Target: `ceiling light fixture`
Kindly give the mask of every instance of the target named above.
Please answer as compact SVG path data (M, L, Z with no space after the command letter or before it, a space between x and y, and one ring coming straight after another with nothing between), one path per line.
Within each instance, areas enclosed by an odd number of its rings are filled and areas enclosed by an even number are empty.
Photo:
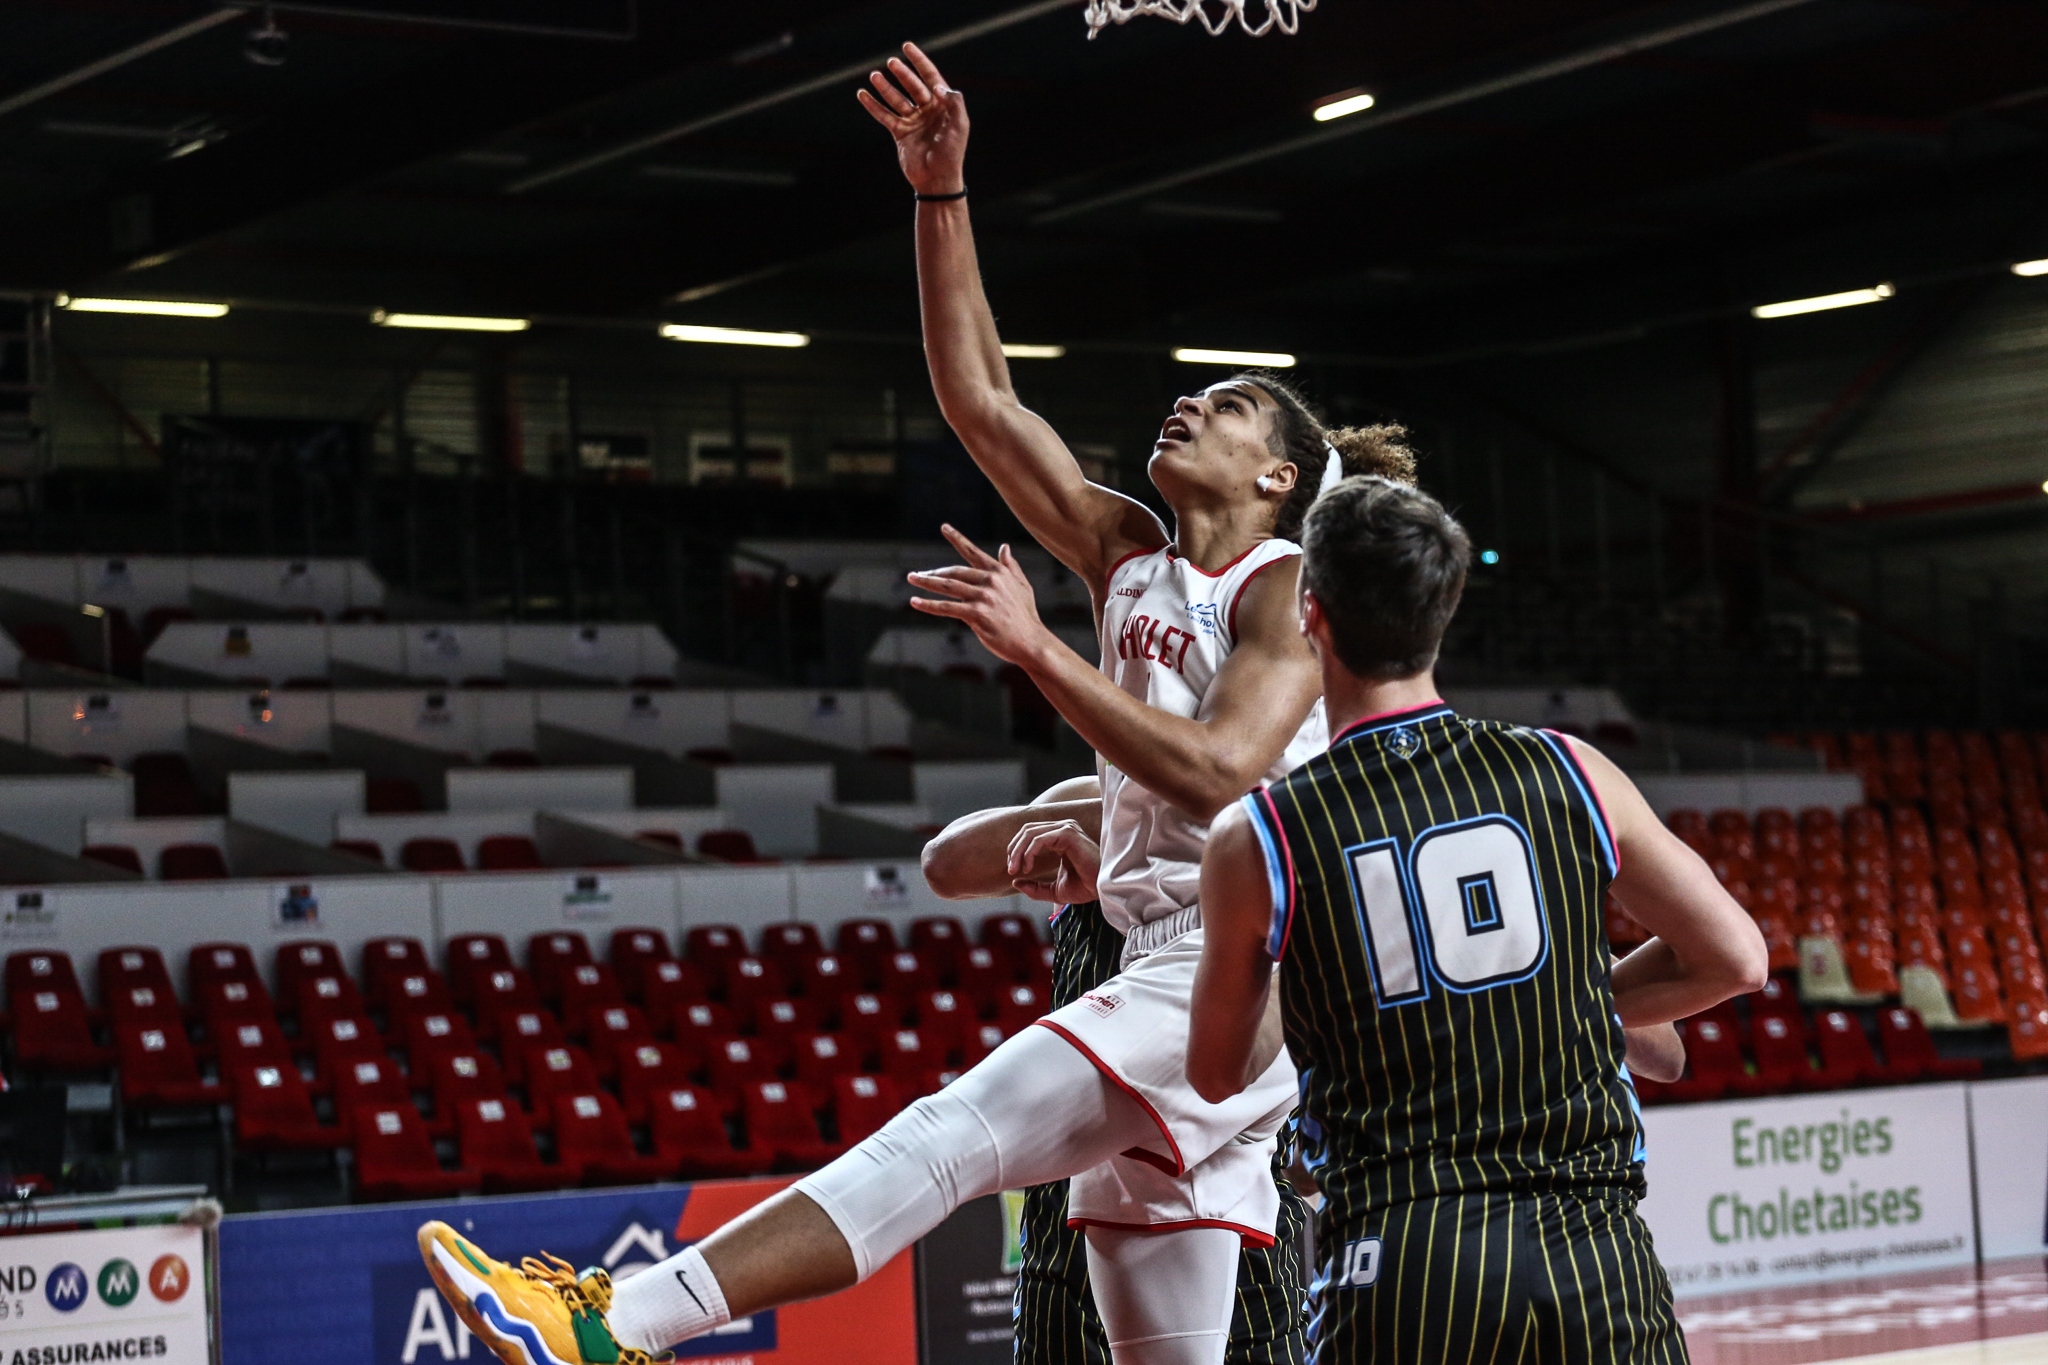
M1755 306L1751 311L1754 317L1760 319L1774 319L1873 303L1891 299L1896 293L1894 286L1888 282L1878 284L1873 287Z
M811 338L804 333L763 331L699 325L670 323L660 326L659 335L667 339L686 342L789 348L800 348L809 345Z
M1291 368L1297 364L1296 356L1289 353L1186 347L1172 349L1171 355L1174 360L1194 364L1257 366L1276 368Z
M531 321L523 318L407 313L378 310L371 315L371 321L377 326L416 329L467 331L501 333L521 332L530 329Z
M231 311L228 304L161 300L59 296L56 301L58 306L76 312L111 313L196 318L219 318Z
M2014 275L2028 278L2048 275L2048 258L2044 258L2015 263L2010 268Z
M1013 359L1060 359L1067 353L1063 345L1049 344L1002 343L1001 348L1003 356Z
M1373 108L1377 100L1372 94L1361 91L1349 91L1325 98L1313 107L1313 118L1319 122L1328 122Z

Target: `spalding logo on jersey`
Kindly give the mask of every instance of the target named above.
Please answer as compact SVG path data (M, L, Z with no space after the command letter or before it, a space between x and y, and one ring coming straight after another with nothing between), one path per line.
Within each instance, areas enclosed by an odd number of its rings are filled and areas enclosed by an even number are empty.
M1349 1241L1342 1249L1333 1267L1331 1288L1355 1288L1370 1287L1376 1283L1379 1273L1382 1250L1382 1239L1375 1236Z
M1403 760L1409 760L1419 750L1421 743L1420 737L1415 731L1405 728L1399 728L1390 733L1385 740L1386 747L1396 757Z

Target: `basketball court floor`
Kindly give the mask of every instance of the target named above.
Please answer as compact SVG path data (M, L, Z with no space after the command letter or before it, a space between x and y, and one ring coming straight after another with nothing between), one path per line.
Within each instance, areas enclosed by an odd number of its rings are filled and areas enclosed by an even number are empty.
M1944 1271L1681 1300L1678 1306L1694 1365L2007 1365L2048 1361L2048 1258L2030 1257Z

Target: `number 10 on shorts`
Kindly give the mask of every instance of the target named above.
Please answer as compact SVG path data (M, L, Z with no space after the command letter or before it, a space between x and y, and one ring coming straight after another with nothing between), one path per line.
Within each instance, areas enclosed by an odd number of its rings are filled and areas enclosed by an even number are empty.
M1384 1008L1428 998L1432 979L1455 992L1470 993L1526 979L1541 965L1547 953L1547 929L1528 836L1518 824L1496 815L1429 828L1414 840L1404 868L1396 840L1388 840L1347 850L1360 914L1374 969L1379 1005Z
M1374 1236L1349 1241L1341 1250L1332 1280L1332 1288L1358 1288L1369 1287L1376 1283L1379 1274L1382 1249L1382 1238Z

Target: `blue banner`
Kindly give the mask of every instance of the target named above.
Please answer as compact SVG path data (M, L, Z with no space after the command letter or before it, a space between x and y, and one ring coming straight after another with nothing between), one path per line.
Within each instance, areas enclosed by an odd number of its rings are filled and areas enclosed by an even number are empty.
M544 1249L579 1267L601 1265L617 1276L660 1261L680 1248L675 1237L694 1187L675 1184L627 1190L287 1212L229 1217L219 1229L223 1365L432 1365L469 1359L487 1365L491 1353L472 1338L435 1289L417 1252L416 1229L431 1218L446 1221L492 1253L509 1258ZM767 1313L689 1345L679 1356L742 1355L776 1349L776 1314Z

